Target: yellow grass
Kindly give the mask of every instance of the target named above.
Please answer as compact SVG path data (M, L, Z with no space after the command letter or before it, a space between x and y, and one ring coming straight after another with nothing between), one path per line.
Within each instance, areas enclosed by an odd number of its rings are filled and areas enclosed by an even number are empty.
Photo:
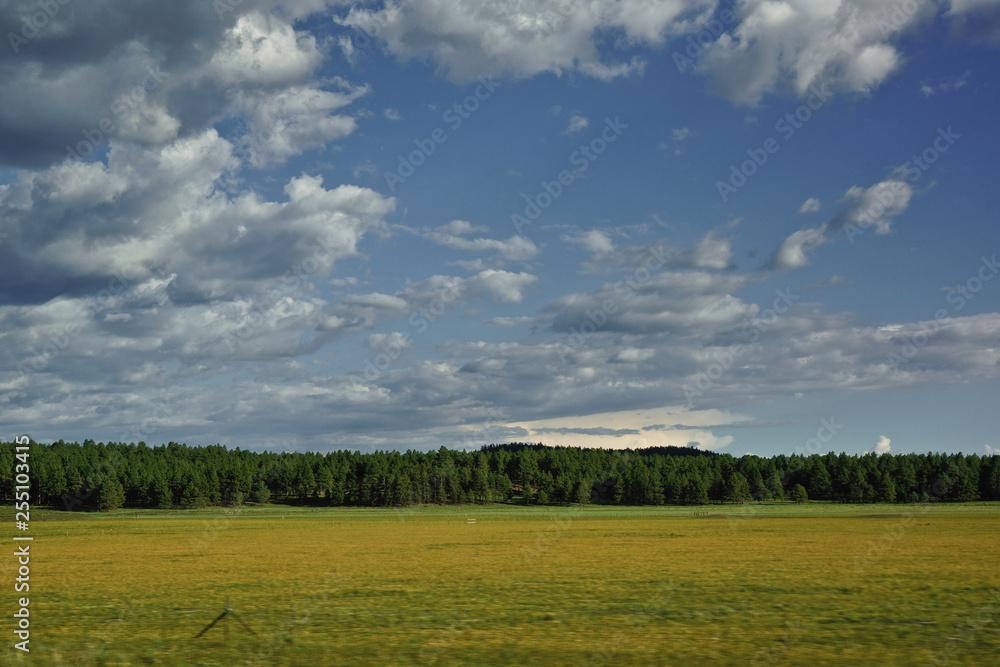
M12 650L13 634L0 651L2 664L270 664L553 665L650 664L837 665L992 664L1000 651L1000 516L996 505L973 508L810 508L736 514L732 507L707 509L716 516L696 517L686 509L490 510L330 511L158 513L70 516L53 514L32 524L31 656ZM235 620L225 620L198 640L193 637L225 608L226 600L259 637L250 636ZM3 577L14 581L10 558Z

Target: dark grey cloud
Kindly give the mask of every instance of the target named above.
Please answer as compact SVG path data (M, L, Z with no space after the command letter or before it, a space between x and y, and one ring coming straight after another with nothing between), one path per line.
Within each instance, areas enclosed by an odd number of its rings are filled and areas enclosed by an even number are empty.
M0 98L0 165L41 168L76 152L86 159L91 155L88 144L98 149L112 137L152 146L200 132L209 123L229 113L238 91L271 90L296 82L318 66L322 58L313 40L296 40L291 23L311 11L320 10L325 3L245 0L237 5L190 0L165 3L146 0L124 3L100 0L54 3L57 10L50 18L35 0L18 0L0 5L0 33L6 37L0 45Z

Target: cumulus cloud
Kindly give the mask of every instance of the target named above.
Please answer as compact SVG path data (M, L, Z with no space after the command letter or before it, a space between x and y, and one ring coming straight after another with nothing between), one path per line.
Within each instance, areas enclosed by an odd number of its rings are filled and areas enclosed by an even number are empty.
M12 170L0 190L0 403L10 432L44 426L59 435L156 441L189 438L262 447L279 433L294 433L303 446L393 446L433 448L486 417L486 406L507 405L519 418L499 424L490 438L620 447L697 443L714 450L733 441L712 432L733 423L719 408L776 398L998 379L1000 319L995 313L869 327L849 313L827 315L804 303L761 326L772 296L755 303L746 289L772 276L733 270L731 239L709 233L688 245L635 241L595 229L562 237L594 255L582 264L586 286L552 294L542 307L530 301L541 278L528 270L503 270L505 262L534 262L543 247L527 237L493 238L488 227L461 220L415 232L421 238L462 254L466 277L420 274L386 291L385 276L364 267L374 239L389 235L397 201L372 190L318 178L351 166L324 164L307 174L287 169L254 175L252 169L282 165L358 132L364 117L396 118L395 109L351 110L372 96L367 86L325 74L324 57L339 45L352 64L370 55L342 35L318 41L299 20L328 6L319 0L245 0L238 11L217 13L212 2L181 0L168 5L142 0L117 7L97 0L64 5L46 33L0 64L0 156ZM717 5L709 1L482 2L406 1L337 9L346 25L365 28L393 57L426 59L455 82L501 72L515 78L547 73L614 79L643 71L636 47L656 47L697 32ZM785 88L804 95L811 85L856 93L874 88L900 66L899 38L922 18L913 15L889 36L871 31L872 8L860 2L786 1L740 3L737 26L705 55L704 67L725 95L744 104ZM852 226L887 234L913 195L903 176L895 172L878 185L848 189L828 225L794 233L775 252L775 267L803 267L812 250ZM946 20L973 37L990 35L986 1L954 1ZM685 411L686 392L735 342L744 349L698 400L706 409ZM429 353L372 374L364 361L420 346ZM485 340L447 340L457 319L493 326ZM62 161L104 117L115 120L80 160ZM18 29L23 2L0 7L0 35ZM895 364L891 355L918 338L927 344ZM156 432L121 433L123 426L153 422ZM352 157L356 177L372 171L364 155ZM686 142L692 131L673 128L665 141ZM948 83L929 82L936 94Z
M178 0L167 9L148 0L139 0L124 6L99 0L66 5L52 18L40 36L20 46L17 55L0 63L0 96L6 101L0 108L0 155L7 165L40 168L67 155L66 145L76 149L92 144L97 149L111 137L154 147L198 133L207 125L239 110L233 106L239 96L252 100L301 84L321 63L324 56L312 35L293 29L294 21L323 8L322 3L310 1L244 3L238 11L217 13L212 4L193 0ZM8 2L0 10L0 29L4 35L20 32L24 8ZM317 131L329 138L338 133L325 126ZM318 116L311 122L323 124Z
M879 436L874 446L874 451L877 455L881 455L889 453L891 449L890 443L891 443L890 439L885 436Z
M289 23L275 15L252 11L238 17L234 26L224 34L222 43L207 66L207 73L226 84L245 83L275 85L300 80L312 72L323 61L314 37L308 34L295 31Z
M354 86L340 79L335 79L334 84L340 87L338 92L322 90L313 86L292 86L278 92L256 92L238 95L234 107L245 115L248 132L239 140L253 166L262 167L271 163L282 162L309 149L320 147L353 132L358 127L353 116L331 113L349 104L369 90L365 87Z
M879 85L899 68L903 58L893 43L894 33L907 31L935 13L936 7L931 3L920 4L914 12L900 12L899 20L889 24L891 7L866 0L826 0L819 2L808 0L747 0L737 11L741 22L729 33L724 33L707 48L701 67L709 73L718 92L735 103L753 106L766 94L787 89L799 96L808 96L812 87L819 91L865 93ZM880 22L894 27L888 33L880 27Z
M433 61L443 73L456 82L472 81L478 76L508 74L517 77L528 77L544 72L560 74L576 71L598 79L608 80L642 72L645 62L635 56L626 62L617 62L601 54L598 44L604 34L618 34L625 44L660 45L667 37L685 34L701 26L710 18L716 3L712 0L668 0L660 2L641 0L600 0L588 3L553 0L505 0L485 4L471 0L403 0L379 9L355 7L337 20L343 25L356 28L376 37L392 55L402 59L425 58Z
M384 229L383 217L394 209L395 202L368 189L345 185L325 190L319 177L293 177L284 187L287 202L267 202L251 191L231 196L211 189L232 156L232 146L212 130L156 150L113 144L106 164L65 163L27 176L0 197L0 209L4 209L3 229L10 239L0 247L0 274L8 294L19 293L21 298L42 301L62 293L87 293L118 273L139 280L175 274L168 288L173 299L212 300L260 290L267 280L277 280L313 254L323 259L319 264L329 269L337 260L356 255L358 241L369 232Z
M468 280L473 295L482 292L488 294L496 303L519 303L523 300L525 291L538 280L536 276L524 272L516 273L501 270L487 269Z

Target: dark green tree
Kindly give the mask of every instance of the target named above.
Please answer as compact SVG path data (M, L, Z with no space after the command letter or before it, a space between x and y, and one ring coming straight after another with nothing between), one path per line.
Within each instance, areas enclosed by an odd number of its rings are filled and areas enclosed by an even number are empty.
M271 491L263 480L258 480L251 492L251 500L256 503L261 504L267 503L271 497Z
M734 472L731 476L726 486L726 498L732 502L742 504L750 499L750 492L749 485L746 478L740 472Z
M893 503L896 499L897 491L895 483L888 472L884 472L880 477L877 485L875 489L875 501L883 503Z
M709 501L707 493L707 483L698 472L693 472L689 474L687 481L684 484L682 492L682 501L686 504L705 504Z
M804 503L808 501L809 497L806 488L801 484L797 484L792 488L790 496L792 500L797 503Z
M110 476L102 483L98 494L97 505L99 510L104 511L110 511L122 507L125 501L125 494L124 489L116 476Z

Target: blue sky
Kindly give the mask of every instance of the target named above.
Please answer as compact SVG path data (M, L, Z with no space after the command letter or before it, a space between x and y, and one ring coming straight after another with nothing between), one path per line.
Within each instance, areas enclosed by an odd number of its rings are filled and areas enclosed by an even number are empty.
M694 446L738 455L872 451L881 437L896 452L994 453L1000 447L993 413L1000 382L1000 300L997 168L1000 140L991 111L1000 107L1000 1L966 0L885 3L856 0L445 2L339 3L320 0L192 2L156 3L69 3L43 16L34 2L11 2L0 11L0 325L0 426L11 437L177 442L278 450L470 448L513 440L593 447Z

